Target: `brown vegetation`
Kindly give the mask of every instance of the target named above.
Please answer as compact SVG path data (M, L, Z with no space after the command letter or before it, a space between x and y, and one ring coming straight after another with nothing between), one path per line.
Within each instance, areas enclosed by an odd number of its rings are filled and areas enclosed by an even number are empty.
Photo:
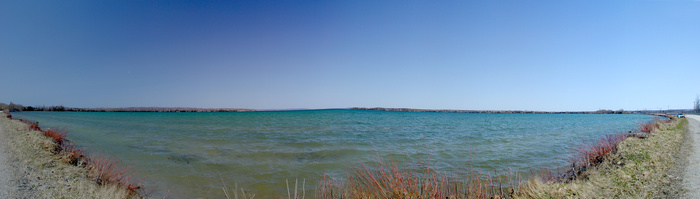
M63 146L64 142L68 141L67 140L66 135L67 137L67 130L63 129L48 129L43 131L42 130L43 135L50 138L60 146Z
M656 121L648 121L650 122L643 123L639 125L639 131L642 132L647 133L651 133L653 130L658 128L659 127L659 123Z
M489 175L471 169L464 174L454 175L431 169L429 165L425 165L420 169L405 167L391 160L387 162L378 160L376 166L363 165L350 171L344 181L337 180L331 176L324 176L317 190L317 197L322 198L501 198L512 194L517 184L511 180L508 187L504 187L500 180L493 178Z
M143 196L142 189L139 184L132 181L131 166L119 167L119 160L96 156L87 156L83 150L70 142L67 138L68 130L56 128L43 130L39 127L38 122L21 119L16 119L27 125L27 129L31 131L39 131L44 136L50 139L55 144L43 147L52 153L60 155L60 159L65 163L87 169L89 178L99 185L106 185L111 184L119 186L128 191L128 195L133 196ZM7 112L8 118L13 118Z
M124 188L128 190L130 195L139 195L139 191L142 189L139 183L133 183L132 178L131 166L119 167L119 161L115 159L98 156L92 156L88 157L87 166L89 172L88 176L95 181L98 185L115 184L120 185Z

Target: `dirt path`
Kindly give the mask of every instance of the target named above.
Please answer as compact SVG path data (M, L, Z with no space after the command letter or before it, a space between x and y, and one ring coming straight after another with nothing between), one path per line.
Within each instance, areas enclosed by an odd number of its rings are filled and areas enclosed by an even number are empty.
M12 172L16 172L16 168L11 165L11 155L8 151L7 147L6 130L7 127L3 121L0 125L0 198L11 198L16 190L17 182ZM4 116L4 114L0 114L0 116Z
M691 155L688 158L688 165L685 172L684 178L684 187L687 191L685 198L700 198L700 116L696 115L685 115L689 122L688 127L689 133L693 143Z

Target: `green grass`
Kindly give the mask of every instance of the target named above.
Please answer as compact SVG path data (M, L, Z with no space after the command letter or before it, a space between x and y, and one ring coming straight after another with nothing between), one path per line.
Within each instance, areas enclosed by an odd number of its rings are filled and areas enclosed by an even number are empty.
M681 119L669 123L660 121L650 126L660 126L649 131L651 134L647 139L630 138L623 140L617 147L617 152L607 157L602 163L583 172L578 179L568 182L543 182L534 178L522 186L514 197L521 198L654 198L679 197L682 191L677 178L671 176L680 169L678 164L680 151L686 132L683 125L687 124L687 120Z

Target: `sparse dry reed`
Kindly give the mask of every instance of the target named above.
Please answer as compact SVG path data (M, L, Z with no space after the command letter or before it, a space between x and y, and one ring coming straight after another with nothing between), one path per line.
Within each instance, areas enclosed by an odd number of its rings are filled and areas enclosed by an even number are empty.
M427 165L421 169L417 169L405 167L393 161L386 162L378 160L376 166L369 166L365 164L349 172L344 182L338 181L333 176L324 175L317 190L317 197L322 198L498 198L507 197L513 193L513 187L504 188L498 179L496 180L487 174L485 175L471 168L463 174L459 175L452 175L434 170ZM517 183L511 183L512 186Z
M222 188L226 198L228 199L232 199L231 196L232 193L233 195L233 199L238 199L238 195L237 191L238 189L238 185L236 182L233 189L231 190L227 187L225 181L224 183L223 178L220 178L223 185L223 187ZM240 190L242 194L243 199L254 199L255 195L255 194L250 193L250 191L247 193L241 186Z
M286 182L288 194L288 199L293 199L291 198L298 199L304 199L305 197L305 179L303 180L302 185L302 194L301 198L299 195L298 188L298 179L295 179L294 190L294 195L291 195L288 178L286 181Z
M101 156L89 156L87 161L88 175L91 178L100 185L113 184L117 184L122 186L128 190L131 195L135 195L139 194L138 192L141 188L140 184L132 182L132 177L131 166L120 167L118 160Z

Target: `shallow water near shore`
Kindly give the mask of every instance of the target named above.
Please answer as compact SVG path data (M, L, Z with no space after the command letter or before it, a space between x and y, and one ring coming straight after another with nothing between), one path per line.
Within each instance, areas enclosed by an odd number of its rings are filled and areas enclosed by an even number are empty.
M429 159L431 167L458 172L471 167L487 172L508 170L528 173L532 170L557 169L565 166L572 147L584 141L600 138L605 134L626 132L635 129L640 122L651 120L649 115L549 114L435 113L350 110L307 110L293 111L198 113L46 112L28 112L12 113L15 117L38 121L42 128L62 127L70 131L68 139L91 152L118 158L136 169L136 175L144 180L142 184L157 197L167 194L168 198L223 197L222 178L227 187L238 186L256 194L256 198L268 198L286 195L286 179L293 185L294 179L306 179L306 196L312 196L322 174L344 176L345 171L360 164L373 162L379 157L391 156L395 160L416 163Z

